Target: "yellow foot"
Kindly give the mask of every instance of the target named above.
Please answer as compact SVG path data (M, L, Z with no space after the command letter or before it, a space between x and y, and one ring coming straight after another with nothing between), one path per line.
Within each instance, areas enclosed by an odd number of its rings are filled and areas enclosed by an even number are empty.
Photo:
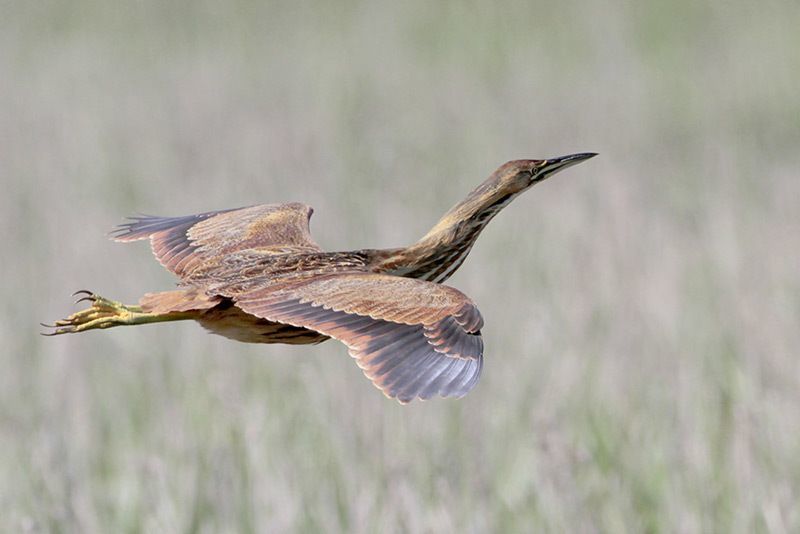
M128 324L136 324L143 321L149 314L141 313L140 306L127 306L121 303L106 299L89 291L84 290L73 293L73 296L85 295L75 303L86 301L91 302L91 307L71 315L66 319L57 321L52 325L41 324L47 328L53 328L52 332L42 334L49 336L70 333L75 333L95 329L101 329Z

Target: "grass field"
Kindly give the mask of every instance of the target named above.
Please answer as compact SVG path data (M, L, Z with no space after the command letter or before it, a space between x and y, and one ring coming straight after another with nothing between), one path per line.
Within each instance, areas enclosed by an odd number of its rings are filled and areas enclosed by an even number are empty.
M800 28L800 4L792 1L556 2L130 2L0 2L0 218L3 280L0 294L0 532L799 532L800 528ZM84 287L126 302L174 284L143 244L119 245L103 237L123 216L138 212L172 215L264 202L303 201L315 206L312 233L327 250L396 246L415 241L456 201L506 159L599 151L600 156L525 193L492 222L451 284L474 298L485 316L486 363L480 384L466 397L401 406L382 397L336 342L307 348L247 345L208 335L197 324L177 323L49 339L38 336L38 323L71 314L69 294Z

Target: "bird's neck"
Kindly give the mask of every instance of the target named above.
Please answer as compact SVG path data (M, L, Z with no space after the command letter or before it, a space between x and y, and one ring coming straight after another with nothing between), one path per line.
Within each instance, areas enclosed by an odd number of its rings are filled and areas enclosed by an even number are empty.
M376 263L376 270L384 273L441 283L451 276L460 266L470 251L475 241L487 223L517 195L494 192L487 181L474 190L462 201L448 211L429 232L416 243L404 248L382 251L384 256Z

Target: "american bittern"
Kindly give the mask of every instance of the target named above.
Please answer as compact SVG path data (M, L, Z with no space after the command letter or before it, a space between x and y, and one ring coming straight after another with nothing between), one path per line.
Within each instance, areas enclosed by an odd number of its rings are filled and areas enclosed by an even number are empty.
M461 265L484 226L509 202L536 183L595 154L581 153L552 159L511 161L503 165L452 209L418 242L405 248L355 250L348 252L324 252L312 239L309 232L310 206L298 203L260 205L180 217L134 217L111 233L114 240L126 242L149 238L153 252L160 263L180 278L179 290L145 294L137 305L125 305L83 290L90 307L52 325L52 335L119 326L192 319L213 332L238 341L260 343L315 344L333 337L345 344L363 372L386 395L405 403L417 398L464 396L477 382L483 365L482 318L474 303L460 291L441 284Z

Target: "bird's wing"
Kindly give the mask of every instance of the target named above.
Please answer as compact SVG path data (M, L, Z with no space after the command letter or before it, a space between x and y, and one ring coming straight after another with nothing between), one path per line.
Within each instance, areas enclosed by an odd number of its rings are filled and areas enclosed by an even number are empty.
M153 252L160 263L179 276L184 276L206 260L236 251L251 249L273 250L277 252L314 252L322 251L310 236L309 220L313 210L308 205L298 203L260 205L229 210L215 211L180 217L163 217L145 216L133 217L130 222L120 225L111 234L111 238L117 241L126 242L149 238Z
M483 322L481 315L472 301L458 290L442 285L413 279L366 273L329 275L257 289L233 297L236 305L248 313L267 320L310 329L339 340L345 344L367 377L388 396L405 403L417 398L427 399L435 395L462 397L477 383L483 364L483 344L480 332Z

